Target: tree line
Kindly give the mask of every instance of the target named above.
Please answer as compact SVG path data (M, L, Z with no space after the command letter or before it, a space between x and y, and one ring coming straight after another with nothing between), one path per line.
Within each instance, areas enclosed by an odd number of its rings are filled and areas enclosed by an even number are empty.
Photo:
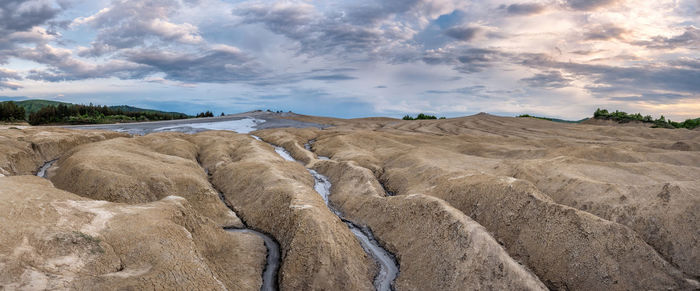
M132 112L106 106L97 106L92 104L86 105L69 105L61 104L56 106L47 106L42 108L36 112L30 114L27 121L32 125L49 124L85 124L106 123L124 121L124 122L135 121L146 121L167 120L188 118L187 115L179 113L170 113L151 111L142 111Z
M429 115L421 113L414 117L413 117L409 115L406 115L401 119L406 120L423 120L434 119L438 119L436 116L432 115ZM446 119L445 117L440 117L439 119Z
M594 113L594 118L598 119L611 120L621 123L625 123L635 121L646 123L653 123L652 127L663 128L682 128L693 129L700 126L700 118L692 119L688 119L682 122L676 122L666 119L662 114L659 118L655 119L650 115L643 116L639 113L631 114L621 111L610 112L606 109L602 109L598 108Z
M19 121L25 121L25 110L23 107L19 106L12 101L7 101L9 102L4 102L0 103L0 121L12 122Z

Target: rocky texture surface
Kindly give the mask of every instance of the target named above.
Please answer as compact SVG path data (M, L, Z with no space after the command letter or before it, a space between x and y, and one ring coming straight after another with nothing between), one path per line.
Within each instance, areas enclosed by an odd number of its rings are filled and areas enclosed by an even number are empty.
M69 152L48 171L48 176L58 188L94 199L126 203L141 203L159 200L170 195L175 195L185 197L199 213L210 218L223 227L244 227L239 218L220 201L218 193L209 183L207 175L197 162L198 147L185 138L189 137L180 133L159 133L141 137L120 138L84 145Z
M700 137L694 131L564 124L532 119L503 118L482 114L465 118L430 121L362 120L338 120L303 116L298 119L310 122L322 122L336 126L325 130L287 130L294 136L279 143L314 139L314 153L338 161L355 162L359 166L369 169L388 190L401 196L428 195L440 198L484 226L505 246L509 254L529 267L550 287L581 289L692 288L697 285L699 226L698 170L700 155L692 150L700 143ZM287 146L293 154L298 146ZM269 136L281 136L278 130ZM688 145L674 150L677 144Z
M369 169L358 166L355 162L319 160L299 142L313 137L311 130L294 130L298 135L292 135L285 131L266 131L258 132L264 140L285 146L297 160L307 160L307 165L328 176L332 182L331 204L348 218L371 229L376 239L398 257L401 272L394 285L398 290L475 290L479 289L540 290L546 289L544 285L524 267L511 258L484 228L459 211L443 201L429 196L418 194L400 197L388 197Z
M259 290L261 283L260 273L265 259L265 250L262 240L256 236L242 233L227 233L209 220L198 215L184 198L171 195L157 202L131 205L90 200L55 188L45 179L33 176L0 177L0 220L3 226L0 237L0 286L10 289L164 289Z
M256 132L265 142L233 132L211 131L196 134L160 133L131 138L118 133L47 128L0 129L0 286L12 289L206 289L259 290L266 250L260 237L242 232L225 233L221 226L246 226L269 234L279 242L282 254L278 285L282 290L370 290L377 267L342 221L328 209L315 189L307 167L327 176L332 181L330 204L347 218L370 229L379 243L399 260L400 272L394 284L397 290L544 289L625 290L640 289L697 289L700 267L700 136L697 131L568 124L525 118L504 118L484 114L447 120L406 121L384 118L345 120L287 114L279 117L334 127L319 129L269 129ZM48 170L48 180L29 176L1 177L35 173L43 163L58 159ZM286 148L300 163L283 160L266 141ZM219 193L236 214L221 203Z
M283 259L278 280L282 290L372 290L372 278L377 269L363 250L354 236L340 219L328 210L322 198L313 189L314 184L313 179L301 164L283 160L270 145L247 136L229 132L211 131L193 135L192 140L200 146L200 160L212 175L212 182L224 195L228 202L249 226L273 235L280 243Z
M5 176L16 175L28 175L35 174L37 170L44 163L58 158L68 150L79 145L128 135L107 131L77 131L58 128L40 127L27 127L23 128L11 127L9 128L0 130L0 174Z

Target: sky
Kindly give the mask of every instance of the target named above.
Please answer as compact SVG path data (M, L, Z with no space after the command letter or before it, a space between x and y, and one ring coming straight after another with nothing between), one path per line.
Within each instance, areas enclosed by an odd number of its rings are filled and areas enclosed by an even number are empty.
M422 0L258 1L188 0L27 0L0 0L0 99L36 98L71 102L116 105L124 104L191 114L206 110L229 113L268 109L327 116L348 117L385 116L397 117L421 112L450 117L469 115L481 112L510 116L526 113L574 120L590 116L596 108L637 112L679 120L700 117L700 0L534 0L512 1Z

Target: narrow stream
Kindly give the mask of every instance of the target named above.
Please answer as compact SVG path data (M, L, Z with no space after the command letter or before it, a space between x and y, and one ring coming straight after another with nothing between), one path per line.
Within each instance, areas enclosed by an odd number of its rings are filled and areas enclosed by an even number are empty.
M388 291L393 290L393 283L399 272L398 265L393 255L380 246L374 238L370 229L366 227L362 227L343 217L342 213L332 207L329 203L329 199L331 184L327 177L312 169L307 169L313 177L315 181L314 188L323 199L328 208L343 221L357 238L364 250L373 258L380 268L379 272L373 282L376 290L381 291ZM297 161L284 148L271 144L279 155L286 160L291 161ZM311 149L310 142L304 146L307 150ZM252 136L255 138L262 141L258 136ZM328 159L326 156L322 158Z
M260 232L247 228L242 229L234 228L225 228L226 231L233 232L252 233L262 238L267 249L267 255L266 264L263 273L262 285L260 291L273 291L277 290L277 275L279 267L280 259L279 244L269 236Z
M278 284L277 280L278 276L278 272L281 260L279 246L278 242L271 237L270 235L251 229L243 219L239 217L245 228L224 228L225 231L231 232L252 233L262 238L267 250L266 262L262 276L262 282L261 291L278 291ZM222 192L215 188L212 183L212 186L218 193L220 199L231 211L236 212L232 206L226 200ZM203 167L208 177L210 173L208 169ZM197 157L197 161L202 167L201 163Z
M41 166L37 172L36 176L44 178L47 178L47 170L59 159L55 159L48 162Z

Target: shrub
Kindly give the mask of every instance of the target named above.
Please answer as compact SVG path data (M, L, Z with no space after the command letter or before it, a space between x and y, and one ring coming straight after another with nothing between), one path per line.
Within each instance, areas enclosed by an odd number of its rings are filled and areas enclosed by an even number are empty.
M621 123L625 123L633 121L637 121L645 123L653 123L652 127L657 128L682 128L693 129L700 126L700 118L692 119L688 119L683 122L675 122L668 120L662 115L657 119L654 120L651 115L642 116L640 113L630 114L617 110L612 113L605 109L598 108L594 113L594 118L599 119L612 120Z

